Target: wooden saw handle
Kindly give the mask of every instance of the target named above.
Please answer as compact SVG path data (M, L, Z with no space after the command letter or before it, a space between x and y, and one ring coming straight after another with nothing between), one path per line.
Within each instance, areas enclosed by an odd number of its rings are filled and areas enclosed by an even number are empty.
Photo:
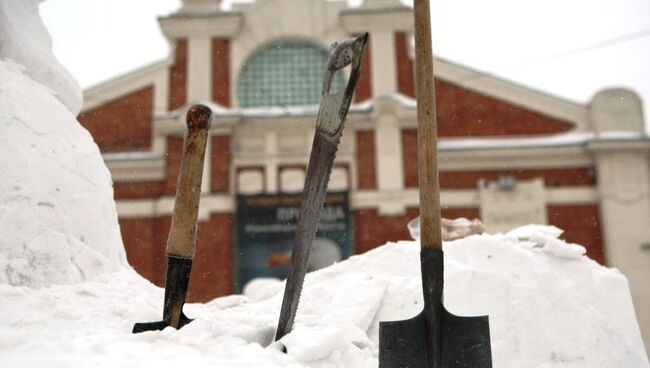
M205 153L209 129L211 124L211 110L203 105L193 105L187 113L186 121L187 125L187 133L185 138L173 212L170 231L167 243L166 254L170 256L189 259L193 259L195 252L198 212Z

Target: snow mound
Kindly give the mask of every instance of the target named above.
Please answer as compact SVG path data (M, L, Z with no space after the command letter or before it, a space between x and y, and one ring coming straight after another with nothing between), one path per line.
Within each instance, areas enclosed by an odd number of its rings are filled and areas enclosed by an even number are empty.
M74 115L45 87L24 74L25 68L11 61L0 60L0 154L2 160L0 167L0 283L38 287L59 283L70 283L88 280L99 273L116 270L127 265L119 230L110 174L103 162L98 148L90 135L76 120ZM0 35L7 14L6 9L12 4L20 8L19 2L7 1L0 4Z
M52 41L38 13L38 5L44 0L1 0L0 5L0 59L10 59L25 67L25 74L53 91L58 99L65 105L72 114L76 116L82 108L82 93L79 85L69 72L56 60L52 53Z
M294 330L277 343L272 342L280 308L283 290L269 279L250 287L251 297L236 295L219 298L205 304L187 304L185 311L194 321L179 331L171 329L132 335L130 331L134 322L160 320L164 291L141 279L130 269L100 276L91 282L40 289L0 285L0 313L6 317L0 320L0 366L22 366L49 365L68 366L175 367L180 364L195 367L377 367L378 324L380 320L398 320L410 317L422 311L422 298L419 269L419 243L411 241L386 244L372 251L307 275ZM537 226L504 235L477 235L445 244L445 305L453 313L459 315L489 315L494 367L581 368L650 367L642 343L625 277L616 270L603 267L584 256L566 257L543 249L563 245L555 228ZM266 281L276 292L271 296L261 293L259 288ZM287 354L280 352L283 344L288 350Z

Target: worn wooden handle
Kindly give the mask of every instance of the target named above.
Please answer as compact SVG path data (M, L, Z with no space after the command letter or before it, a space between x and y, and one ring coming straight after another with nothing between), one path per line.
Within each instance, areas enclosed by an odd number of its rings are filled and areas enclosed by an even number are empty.
M201 191L201 186L204 160L209 128L211 123L211 111L208 107L201 105L194 105L188 111L186 120L187 124L187 133L185 138L174 206L170 231L167 243L166 254L170 256L192 259L194 257L196 240L198 210Z
M415 37L415 51L417 112L418 128L418 162L420 205L420 233L421 247L427 247L442 248L440 203L437 158L437 123L436 118L433 61L431 38L431 25L429 0L414 0Z

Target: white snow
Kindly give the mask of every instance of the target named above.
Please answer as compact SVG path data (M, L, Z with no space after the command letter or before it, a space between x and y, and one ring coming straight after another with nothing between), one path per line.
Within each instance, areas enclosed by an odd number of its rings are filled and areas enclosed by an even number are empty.
M282 284L265 279L274 295L250 298L242 295L226 296L205 304L187 304L185 313L196 320L178 331L171 329L134 335L130 331L134 322L160 320L163 292L128 269L98 276L94 280L72 285L58 285L38 289L0 284L0 313L5 317L0 320L0 366L14 367L51 366L77 367L98 366L140 367L144 366L171 367L181 365L196 367L377 367L378 321L404 319L419 313L422 303L419 269L419 247L416 241L404 241L387 245L307 275L294 331L277 343L271 345L282 299ZM494 367L582 367L586 368L649 367L636 320L626 279L618 270L603 267L584 256L568 256L546 251L546 247L567 247L558 238L558 228L533 226L502 235L477 235L445 244L445 305L451 312L460 315L489 315ZM288 354L282 353L280 343L287 347Z
M52 41L38 13L38 5L44 0L1 0L0 5L0 59L10 59L24 67L24 74L50 89L75 117L82 108L82 93L78 83L72 76L56 59L52 53Z
M10 1L0 2L0 156L2 160L0 167L0 283L38 287L89 280L96 275L126 267L127 263L118 226L110 174L103 162L98 148L89 133L75 120L74 108L67 107L57 98L80 94L78 86L65 85L69 75L56 63L51 55L48 36L38 17L38 1ZM27 65L20 65L6 57L22 60Z
M130 333L134 322L160 320L164 291L145 280L127 266L117 224L109 173L92 138L74 119L74 109L66 108L41 81L19 64L6 60L5 48L0 54L0 316L0 367L340 367L377 367L378 321L406 319L420 312L422 305L418 242L410 241L392 243L307 275L294 330L279 342L272 343L284 286L277 280L258 280L248 285L245 295L231 295L203 304L186 304L185 313L196 320L180 330L167 329L134 335ZM649 367L634 313L627 281L618 270L606 268L587 258L582 247L562 242L558 228L531 225L503 235L476 235L445 243L445 306L457 315L489 315L494 367L573 368ZM20 16L33 20L38 0L0 2L0 37L6 37L5 30L20 24ZM36 41L22 45L27 53L43 45ZM34 39L43 40L39 29L32 29ZM15 8L17 18L4 23Z

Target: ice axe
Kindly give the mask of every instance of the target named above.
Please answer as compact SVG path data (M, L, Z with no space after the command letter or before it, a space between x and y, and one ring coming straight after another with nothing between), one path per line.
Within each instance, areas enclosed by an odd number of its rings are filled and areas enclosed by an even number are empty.
M155 322L136 323L133 328L133 333L155 330L161 330L169 326L179 329L193 320L185 316L182 310L185 301L196 244L197 223L204 159L209 127L211 123L211 111L208 107L201 105L193 105L189 110L186 117L187 131L184 142L182 157L170 230L166 247L166 252L168 260L167 266L163 312L163 320Z
M444 257L442 248L441 221L437 159L437 127L435 111L435 97L433 77L433 59L431 47L430 14L429 0L414 0L417 111L418 123L418 162L420 199L421 247L420 256L424 305L423 312L410 319L401 321L379 322L379 368L488 368L492 366L488 316L468 317L456 316L447 311L443 305Z

